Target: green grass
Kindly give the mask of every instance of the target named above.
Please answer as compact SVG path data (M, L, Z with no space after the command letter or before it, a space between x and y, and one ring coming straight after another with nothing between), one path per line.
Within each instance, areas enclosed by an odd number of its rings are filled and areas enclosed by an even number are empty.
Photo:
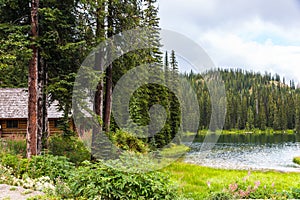
M248 175L248 171L216 169L194 165L181 162L176 162L171 165L165 168L163 171L168 173L174 181L178 183L181 189L181 193L188 198L199 199L203 199L208 196L211 191L221 191L225 188L227 188L229 184L233 183L236 181L240 181ZM256 181L260 181L262 186L271 186L274 182L274 188L278 191L289 190L292 188L300 188L300 174L296 173L284 173L276 172L268 171L270 172L251 171L249 178L249 181L255 182ZM208 185L209 181L211 185L209 189Z
M188 152L190 149L190 148L184 145L176 145L174 144L172 145L168 148L164 148L161 152L162 156L172 158L172 157L176 157L181 156Z
M299 165L300 165L300 157L295 157L293 160L293 162Z

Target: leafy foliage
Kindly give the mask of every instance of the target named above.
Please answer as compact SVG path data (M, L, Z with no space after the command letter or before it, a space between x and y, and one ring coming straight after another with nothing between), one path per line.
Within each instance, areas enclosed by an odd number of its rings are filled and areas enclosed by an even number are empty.
M73 168L74 170L74 164L68 161L68 159L64 157L60 157L51 155L36 156L29 160L19 156L8 154L4 154L6 155L1 156L1 165L9 167L13 170L13 175L17 177L21 177L25 175L31 178L39 178L45 176L49 177L53 182L56 178L60 177L64 179Z
M53 195L57 198L93 199L97 198L106 199L173 199L177 197L177 188L171 180L164 173L156 171L145 173L131 173L119 171L122 168L117 168L117 164L112 168L101 162L93 163L86 161L80 166L76 167L65 157L49 155L36 156L28 160L14 155L6 154L1 157L0 164L0 183L13 184L21 185L26 188L36 189L41 188L50 188L46 192L50 195L49 198ZM149 161L144 162L145 167L149 167ZM1 182L3 179L6 182ZM14 178L18 177L23 179Z
M47 155L33 157L29 162L28 169L27 174L32 178L38 178L44 176L48 176L52 180L54 180L59 177L63 179L67 179L69 172L73 170L74 168L74 164L70 162L69 162L67 158L62 156L54 156L49 154L45 154Z
M51 136L48 143L48 149L51 153L52 155L57 156L63 156L67 157L70 161L78 165L82 162L90 159L90 153L86 148L82 141L78 140L80 139L76 137L66 137L59 135L54 135L56 136Z
M3 154L2 156L1 154L1 165L6 166L4 167L8 167L12 169L13 169L13 175L17 177L22 177L23 174L27 172L28 166L28 160L16 155L7 154Z
M101 198L102 199L173 199L176 195L176 189L167 177L163 174L159 172L144 173L134 174L123 172L118 171L117 169L108 167L100 162L94 164L86 162L84 166L80 166L69 178L69 182L68 183L72 192L72 197L75 198L80 198L78 197L89 199Z
M123 150L136 152L145 153L149 151L148 146L149 145L145 144L142 140L140 140L134 135L128 132L117 129L115 133L111 133L111 141L116 144L116 146Z
M293 160L293 162L300 165L300 157L295 157Z

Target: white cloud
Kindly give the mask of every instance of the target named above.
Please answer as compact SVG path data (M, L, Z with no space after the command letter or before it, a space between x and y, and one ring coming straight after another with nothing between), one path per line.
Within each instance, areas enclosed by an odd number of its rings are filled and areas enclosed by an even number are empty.
M228 33L224 33L220 35L215 33L206 33L203 37L199 43L203 43L207 52L215 62L217 66L224 67L237 67L246 69L251 70L264 72L265 71L276 73L295 79L300 80L300 70L299 66L300 62L300 46L281 46L274 44L269 40L262 44L254 41L245 41L241 38L233 34Z
M300 4L295 0L254 0L250 1L232 0L162 0L159 1L161 22L162 28L171 29L180 32L193 39L197 42L206 50L217 66L226 67L242 68L256 71L278 73L290 79L292 78L300 82Z

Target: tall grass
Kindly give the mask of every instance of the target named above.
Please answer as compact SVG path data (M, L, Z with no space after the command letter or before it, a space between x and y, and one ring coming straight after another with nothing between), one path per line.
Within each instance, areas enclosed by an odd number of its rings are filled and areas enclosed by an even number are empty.
M177 181L180 186L181 190L180 192L186 197L195 199L204 199L212 192L222 192L224 188L228 188L229 185L237 181L243 180L248 175L249 171L229 170L216 169L194 165L180 162L176 162L164 169L163 171L169 173L173 180ZM262 187L269 187L274 186L274 189L280 192L294 188L300 188L300 173L285 173L269 171L268 172L256 171L252 171L249 177L252 182L260 181Z
M4 153L8 154L17 155L24 157L26 157L26 141L24 137L24 136L16 136L12 139L9 138L5 139L1 139L0 142L0 153Z

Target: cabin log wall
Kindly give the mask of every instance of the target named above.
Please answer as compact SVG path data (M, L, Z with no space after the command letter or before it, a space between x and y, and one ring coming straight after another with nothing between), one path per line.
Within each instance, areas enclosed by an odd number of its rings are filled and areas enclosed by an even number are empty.
M25 119L0 119L0 123L1 127L0 132L1 133L0 137L2 138L6 138L8 137L12 138L19 137L26 137L27 129L27 120ZM55 125L55 121L57 121L57 119L49 119L48 126L50 134L62 133L63 131L57 127ZM7 121L9 120L17 120L18 122L18 128L7 128ZM70 123L70 127L72 131L73 129L73 124L71 119Z

